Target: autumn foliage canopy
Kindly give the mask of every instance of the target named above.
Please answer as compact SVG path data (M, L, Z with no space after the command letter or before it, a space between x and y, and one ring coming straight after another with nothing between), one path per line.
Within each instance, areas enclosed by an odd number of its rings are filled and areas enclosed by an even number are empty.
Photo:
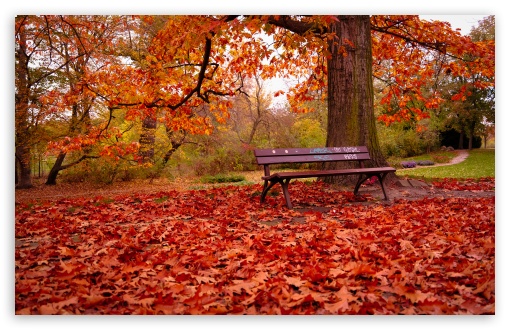
M30 58L45 67L40 79L64 72L63 76L46 85L47 89L32 106L37 106L37 115L40 121L76 113L78 123L80 116L90 117L90 123L80 128L76 125L71 128L73 134L52 141L50 147L61 152L84 149L105 140L103 155L117 156L135 152L137 145L128 145L120 139L125 129L112 123L121 114L126 121L152 117L170 130L182 130L194 134L210 134L216 122L223 123L229 116L232 96L243 91L245 80L256 75L264 78L293 78L296 83L287 94L292 111L300 112L311 110L308 100L327 97L327 73L328 43L339 43L338 51L345 54L356 46L349 40L337 40L336 36L328 31L328 26L337 16L290 17L284 16L188 16L24 16L16 18L16 31L25 31L25 39L18 41ZM463 77L481 76L494 77L494 42L475 42L450 28L449 23L423 21L417 16L376 15L371 17L372 33L373 75L383 86L382 104L394 104L378 119L386 123L404 120L426 118L430 109L437 108L444 100L438 92L427 87L444 75ZM477 88L493 87L493 79L475 81ZM462 100L470 90L466 85L453 98ZM298 34L281 27L291 25Z

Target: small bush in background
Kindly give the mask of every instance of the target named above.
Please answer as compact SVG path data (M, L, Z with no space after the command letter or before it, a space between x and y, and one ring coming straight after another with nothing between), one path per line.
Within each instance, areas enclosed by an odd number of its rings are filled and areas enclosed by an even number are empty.
M443 146L439 149L442 151L446 151L450 152L456 150L451 146L447 146L449 147Z
M435 164L433 161L427 160L421 160L423 161L419 161L418 160L417 165L422 166L431 166Z
M432 160L437 163L447 163L451 160L450 159L449 157L445 155L441 155L437 154L438 155L432 155Z
M402 167L405 168L412 168L416 167L417 163L414 161L405 161L401 163Z
M204 176L201 180L202 183L220 183L235 182L239 182L246 181L245 177L241 175L234 175L216 174L218 175L210 176L212 175Z

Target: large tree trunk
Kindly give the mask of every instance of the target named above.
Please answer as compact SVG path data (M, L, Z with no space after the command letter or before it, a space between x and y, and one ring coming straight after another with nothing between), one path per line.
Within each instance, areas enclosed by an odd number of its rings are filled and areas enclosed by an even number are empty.
M23 146L16 146L16 159L17 167L19 170L19 176L17 179L16 188L21 189L27 189L33 187L32 181L31 168L31 163L30 161L31 157L30 152L30 148Z
M380 148L377 135L374 110L372 66L372 57L370 23L370 17L366 15L352 15L347 16L338 16L339 21L332 23L331 30L337 37L330 44L331 57L328 61L328 110L327 147L344 146L367 146L371 156L371 161L366 163L366 166L388 166ZM334 183L350 183L357 178L351 177L332 177L325 180ZM345 162L325 163L325 169L353 167Z

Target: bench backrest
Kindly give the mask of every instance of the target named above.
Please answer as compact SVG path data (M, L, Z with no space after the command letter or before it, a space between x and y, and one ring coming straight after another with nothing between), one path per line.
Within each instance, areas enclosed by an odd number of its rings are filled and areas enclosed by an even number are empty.
M319 162L342 161L356 161L369 160L370 158L367 147L365 146L357 146L353 147L341 147L307 148L293 148L271 149L255 149L254 152L258 165L263 165L289 163L308 163Z

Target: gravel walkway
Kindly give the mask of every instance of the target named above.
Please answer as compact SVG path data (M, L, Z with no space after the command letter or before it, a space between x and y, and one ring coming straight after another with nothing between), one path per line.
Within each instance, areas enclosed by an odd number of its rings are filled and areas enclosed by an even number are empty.
M469 156L469 152L466 150L457 150L457 156L456 156L448 163L442 164L438 164L435 166L441 166L457 164L462 162Z
M469 154L468 150L456 150L457 156L454 157L450 162L446 163L435 163L434 165L420 166L417 167L425 167L429 168L430 167L447 166L457 164L463 162L469 155ZM402 168L404 169L399 169L399 172L402 171L417 169L415 168Z

